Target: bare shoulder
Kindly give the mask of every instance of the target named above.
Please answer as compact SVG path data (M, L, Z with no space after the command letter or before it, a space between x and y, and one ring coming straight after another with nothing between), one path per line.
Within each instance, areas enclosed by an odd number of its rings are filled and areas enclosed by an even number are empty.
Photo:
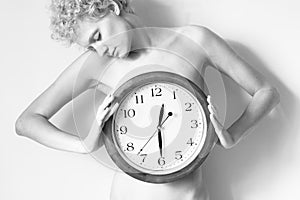
M97 67L102 68L96 63L102 60L98 58L97 54L90 51L87 51L82 54L73 62L67 67L63 71L50 86L31 103L28 107L22 114L22 116L26 116L29 113L33 113L42 115L48 119L52 117L56 112L66 104L91 87L93 70L94 71Z
M197 38L206 31L209 30L207 27L195 24L189 24L187 25L179 27L177 27L175 28L185 34L187 34L193 38L195 39Z
M75 90L74 92L78 92L78 94L86 90L94 87L96 82L93 80L96 79L97 75L100 74L104 67L108 62L110 58L106 57L102 57L100 56L95 52L91 50L88 50L84 52L79 56L67 67L63 70L63 71L54 82L53 84L62 87L66 88L66 85L75 84L77 86L73 89L81 88L80 92Z
M89 88L93 88L99 84L98 78L104 70L107 65L111 60L113 58L106 56L99 56L97 52L90 50L89 50L85 52L74 62L77 62L75 66L73 67L77 72L78 76L77 79L82 79L82 78L89 82Z
M234 50L222 37L208 28L203 26L195 25L189 25L187 29L190 36L200 44L205 50L209 58L210 66L214 67L226 75L247 91L250 95L254 95L255 92L259 89L263 87L269 87L269 84L263 75L252 66Z
M181 32L193 40L200 45L206 49L213 48L211 47L216 47L217 45L222 43L224 41L222 37L221 37L216 33L207 27L205 26L194 24L188 24L190 25L183 26L180 28Z

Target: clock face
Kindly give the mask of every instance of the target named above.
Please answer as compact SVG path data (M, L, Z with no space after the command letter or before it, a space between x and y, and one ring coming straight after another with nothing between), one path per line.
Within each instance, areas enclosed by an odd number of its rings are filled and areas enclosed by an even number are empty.
M114 142L120 155L128 164L142 172L158 175L169 174L180 170L187 166L196 158L204 144L206 136L207 125L204 111L201 105L195 96L188 90L181 86L174 83L164 82L152 83L137 87L128 94L122 99L113 119L112 136ZM158 122L161 114L161 123Z

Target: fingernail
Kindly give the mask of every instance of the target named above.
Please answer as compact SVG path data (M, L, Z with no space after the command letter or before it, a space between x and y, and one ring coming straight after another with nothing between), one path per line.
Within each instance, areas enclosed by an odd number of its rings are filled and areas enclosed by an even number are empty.
M211 112L211 105L209 103L208 108Z

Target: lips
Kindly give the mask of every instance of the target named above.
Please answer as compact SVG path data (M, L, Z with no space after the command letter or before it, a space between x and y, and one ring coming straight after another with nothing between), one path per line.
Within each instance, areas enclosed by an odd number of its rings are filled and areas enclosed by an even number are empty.
M116 49L118 48L115 47L112 53L112 55L116 57L117 50L116 52Z
M114 57L117 51L116 52L116 47L112 47L114 48L111 48L106 52L108 56Z

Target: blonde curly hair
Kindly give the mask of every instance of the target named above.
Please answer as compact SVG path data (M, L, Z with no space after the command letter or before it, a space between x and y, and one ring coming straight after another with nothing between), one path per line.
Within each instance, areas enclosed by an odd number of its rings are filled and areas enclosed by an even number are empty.
M52 0L50 6L51 17L50 18L50 28L52 32L50 37L55 40L63 43L68 46L74 43L76 36L75 30L76 28L76 21L82 17L87 17L88 19L95 20L105 16L109 11L123 10L129 13L134 13L133 9L129 5L128 0Z

